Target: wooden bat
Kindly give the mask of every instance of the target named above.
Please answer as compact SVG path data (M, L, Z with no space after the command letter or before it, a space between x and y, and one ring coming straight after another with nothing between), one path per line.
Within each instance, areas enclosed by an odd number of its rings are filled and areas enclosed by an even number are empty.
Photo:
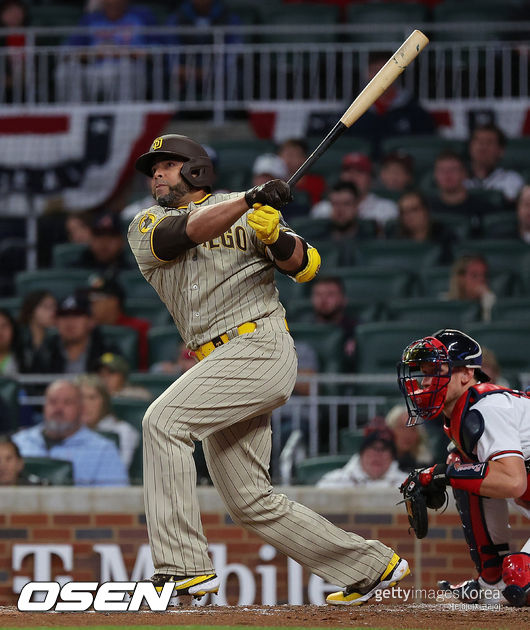
M429 42L428 38L419 30L414 30L411 34L359 94L333 128L313 152L287 182L293 188L319 158L337 139L346 129L351 127L371 106L385 91L426 46Z

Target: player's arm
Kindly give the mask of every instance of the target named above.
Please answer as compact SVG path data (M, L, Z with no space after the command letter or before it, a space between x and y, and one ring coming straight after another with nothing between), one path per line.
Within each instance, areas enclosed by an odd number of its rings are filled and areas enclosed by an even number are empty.
M276 203L280 208L290 200L290 190L288 185L281 180L272 180L243 193L238 197L226 200L215 204L193 208L190 212L176 216L166 216L154 227L152 240L153 252L160 260L167 261L173 260L187 250L222 235L254 204Z
M293 277L298 282L306 282L312 279L317 273L320 267L320 256L316 248L312 247L302 238L294 233L282 222L280 214L275 208L265 205L255 209L248 217L248 223L255 231L257 236L266 246L268 251L274 260L275 265L282 271Z

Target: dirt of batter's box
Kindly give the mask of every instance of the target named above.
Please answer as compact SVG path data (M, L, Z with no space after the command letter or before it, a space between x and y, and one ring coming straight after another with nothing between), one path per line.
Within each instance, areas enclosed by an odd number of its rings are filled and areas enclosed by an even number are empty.
M146 625L155 626L175 625L232 626L256 626L351 627L355 626L400 629L459 630L528 630L530 626L530 608L494 607L473 607L460 604L389 604L376 602L366 604L361 607L299 606L282 605L274 606L220 606L210 605L202 607L184 606L173 608L164 613L147 611L115 613L86 612L82 613L23 613L12 607L0 607L0 627L28 627L32 626L57 627L83 627L113 625L122 626Z

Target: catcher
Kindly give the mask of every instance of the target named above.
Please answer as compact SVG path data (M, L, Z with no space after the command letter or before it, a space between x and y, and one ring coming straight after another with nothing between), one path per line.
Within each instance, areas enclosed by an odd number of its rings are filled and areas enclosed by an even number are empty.
M410 522L419 539L427 534L427 508L440 508L444 503L447 486L452 487L470 553L478 572L478 578L454 586L443 580L438 585L468 602L484 601L487 594L498 601L501 592L511 604L521 606L530 603L530 553L521 552L511 553L509 536L508 503L512 502L526 517L530 517L530 399L526 394L489 383L489 377L481 370L482 360L481 346L473 339L459 330L444 329L408 345L398 365L398 383L408 407L410 426L435 418L441 411L445 417L444 429L454 448L446 462L412 472L401 487L407 506ZM522 549L530 551L530 539Z

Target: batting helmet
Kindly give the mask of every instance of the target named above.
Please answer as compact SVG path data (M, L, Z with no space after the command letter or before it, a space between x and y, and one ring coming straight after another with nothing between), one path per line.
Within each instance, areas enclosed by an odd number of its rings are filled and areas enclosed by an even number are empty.
M206 151L200 144L183 135L169 134L155 138L148 152L140 156L136 161L135 166L137 170L150 177L152 176L152 167L157 162L173 158L177 158L184 163L181 170L182 177L190 185L210 191L214 180L214 170L211 160Z

